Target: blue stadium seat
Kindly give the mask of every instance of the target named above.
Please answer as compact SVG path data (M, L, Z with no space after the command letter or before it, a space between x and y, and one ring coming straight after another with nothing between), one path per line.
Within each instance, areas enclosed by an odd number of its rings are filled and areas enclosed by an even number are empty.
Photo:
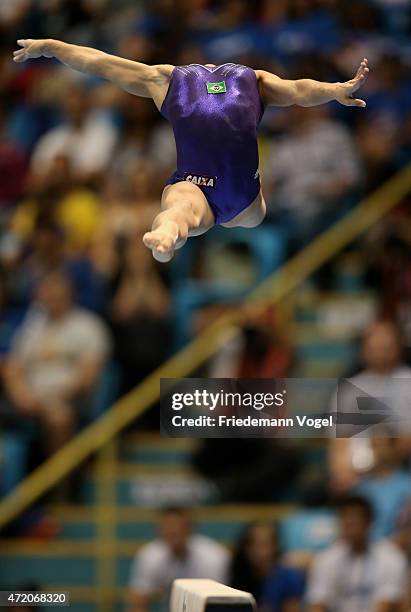
M2 496L6 495L22 480L26 473L27 461L28 438L25 433L20 433L14 432L5 434L0 441L0 454L1 458L0 465L0 492Z
M281 523L281 533L283 546L286 551L315 551L320 550L330 545L337 535L337 526L335 514L331 511L327 510L304 510L286 517Z
M263 280L282 264L285 254L285 242L283 237L277 229L271 226L265 225L251 230L240 228L229 229L218 227L199 239L203 240L203 252L207 252L207 247L243 244L247 247L255 264L256 272L252 284L247 286L241 285L240 287L226 279L225 281L199 280L193 277L196 255L196 250L193 246L193 242L188 241L183 250L178 253L175 262L170 268L173 296L173 310L172 319L176 329L177 348L185 344L190 338L192 334L191 326L192 316L196 310L208 304L225 303L236 303L244 298L245 294L257 284Z

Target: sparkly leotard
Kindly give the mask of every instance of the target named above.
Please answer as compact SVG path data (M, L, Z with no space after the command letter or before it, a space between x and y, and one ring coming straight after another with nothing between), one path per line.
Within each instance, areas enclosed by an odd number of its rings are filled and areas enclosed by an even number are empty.
M177 152L177 169L167 184L188 180L199 186L206 196L215 216L216 223L220 224L231 220L254 201L260 190L257 132L264 110L255 72L248 67L229 63L213 68L195 64L177 67L172 72L168 91L161 109L162 114L169 120L174 130Z

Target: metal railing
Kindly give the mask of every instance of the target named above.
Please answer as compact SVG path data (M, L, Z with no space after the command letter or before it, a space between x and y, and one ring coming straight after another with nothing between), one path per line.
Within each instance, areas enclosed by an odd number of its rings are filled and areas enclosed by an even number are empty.
M159 399L161 378L177 378L186 376L195 370L239 332L245 319L261 312L270 304L278 304L307 277L381 218L411 192L411 165L403 169L338 222L318 237L249 295L244 304L237 312L223 315L184 348L152 373L130 393L115 403L113 407L81 432L65 446L32 473L0 503L0 529L10 522L59 481L77 467L88 457L103 447Z

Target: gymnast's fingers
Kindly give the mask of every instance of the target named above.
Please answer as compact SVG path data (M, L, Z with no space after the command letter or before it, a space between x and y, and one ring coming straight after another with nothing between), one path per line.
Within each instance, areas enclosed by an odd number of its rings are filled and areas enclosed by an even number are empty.
M360 108L364 108L367 106L365 101L361 99L351 98L353 97L348 97L342 101L345 106L355 106Z
M368 76L370 70L368 66L368 61L364 60L359 67L355 76L351 83L353 86L353 92L361 86Z
M24 49L20 49L22 50L15 51L13 54L13 61L17 63L19 63L23 62L27 59L27 55Z
M17 42L18 45L24 48L28 47L31 44L32 40L33 39L18 39Z

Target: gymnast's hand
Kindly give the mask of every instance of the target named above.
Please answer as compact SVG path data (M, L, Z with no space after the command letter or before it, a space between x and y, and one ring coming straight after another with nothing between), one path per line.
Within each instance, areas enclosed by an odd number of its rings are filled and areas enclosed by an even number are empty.
M35 39L20 39L16 42L21 48L14 51L13 56L13 60L17 63L21 63L29 59L34 59L42 57L50 58L54 56L53 55L50 50L50 39L33 40Z
M354 78L351 80L344 83L340 83L336 84L336 95L335 99L342 104L346 106L356 106L364 108L366 107L366 103L364 100L356 98L353 95L365 82L369 73L368 59L364 58L360 65Z

